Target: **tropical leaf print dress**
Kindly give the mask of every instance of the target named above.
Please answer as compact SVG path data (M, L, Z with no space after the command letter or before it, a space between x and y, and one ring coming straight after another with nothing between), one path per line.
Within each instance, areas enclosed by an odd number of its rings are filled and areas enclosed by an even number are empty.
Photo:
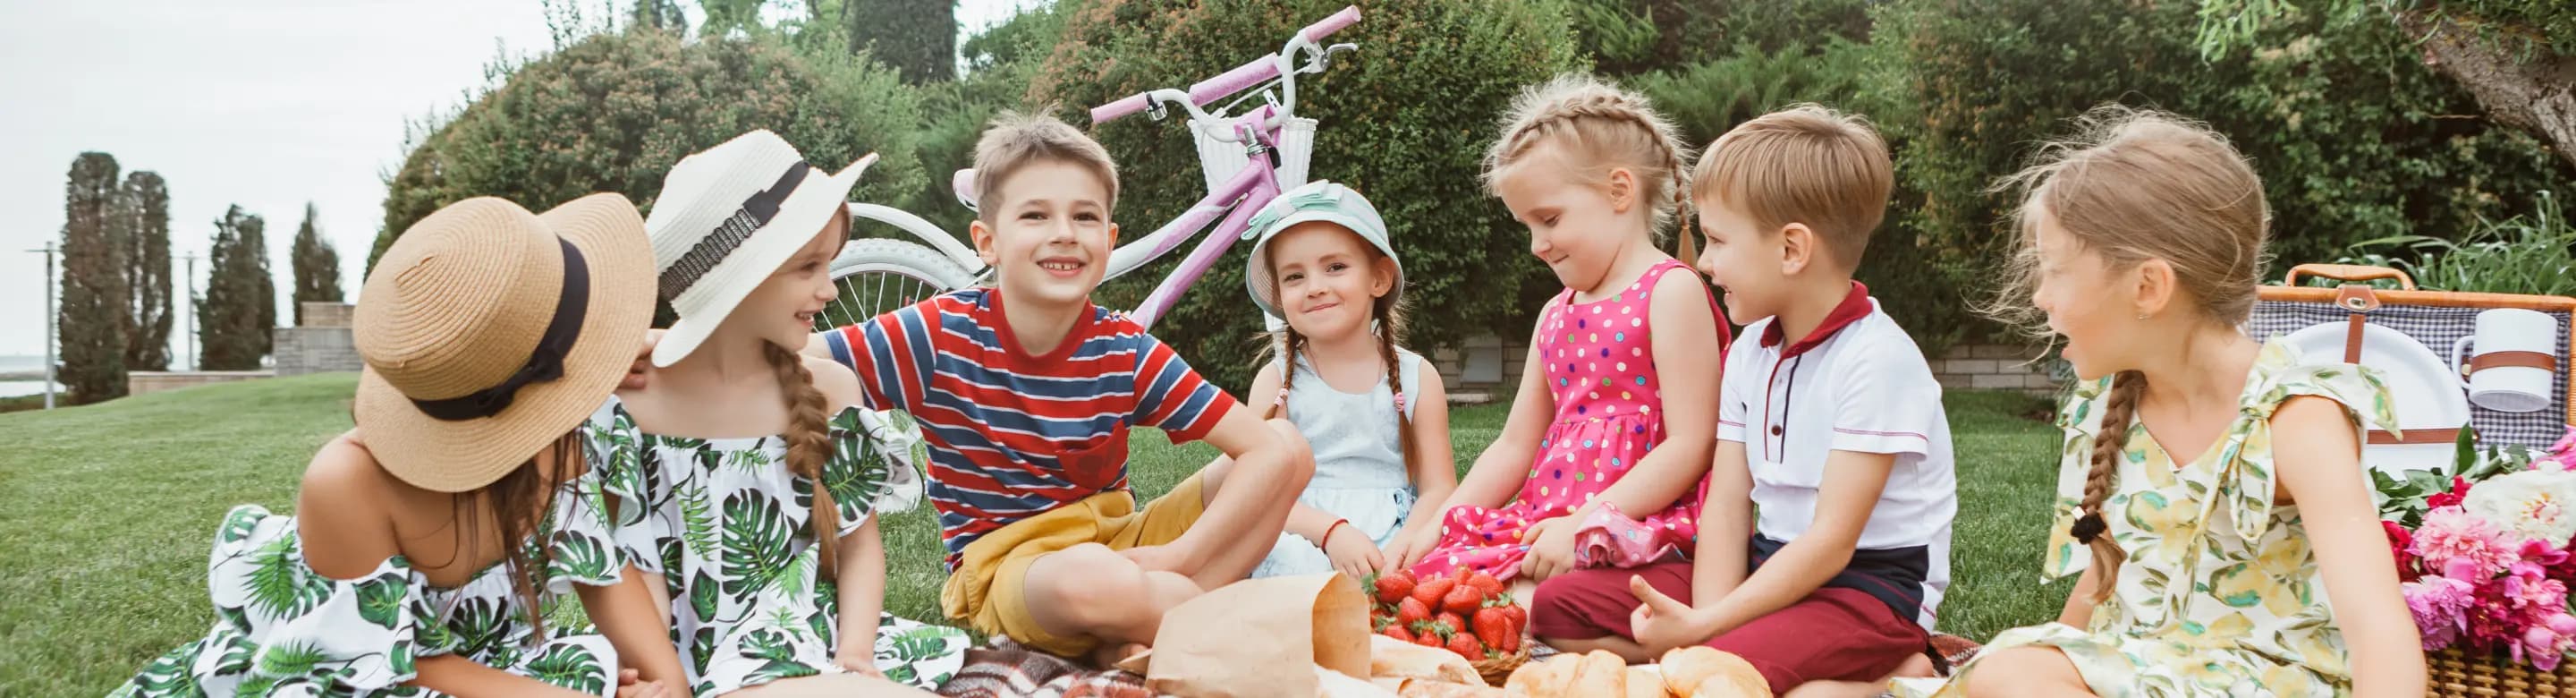
M605 696L613 695L618 657L604 637L549 626L550 636L540 639L503 563L495 563L454 589L434 586L402 556L390 557L370 573L352 580L333 580L308 567L293 518L247 504L231 510L220 526L209 562L209 589L217 619L208 635L158 658L111 696L317 696L428 697L446 694L401 684L416 678L415 665L422 658L449 654L573 690ZM622 564L605 524L597 477L587 473L556 492L554 513L528 541L530 559L537 558L539 541L551 547L540 604L551 605L576 584L603 586L617 583Z
M783 679L843 671L833 659L839 645L837 588L822 571L809 520L813 482L788 473L783 438L695 439L642 433L614 398L584 427L592 456L616 511L613 534L625 558L666 580L672 601L673 637L693 694L718 695ZM853 533L879 512L907 510L919 502L923 482L910 461L918 436L904 417L851 407L828 420L833 451L822 473L837 508L839 536ZM881 613L874 652L877 667L890 679L930 689L944 682L962 666L969 638L961 629L926 625Z
M2276 341L2264 346L2240 399L2238 414L2219 442L2194 460L2178 463L2134 419L2126 425L2101 425L2108 381L2080 386L2058 417L2065 434L2058 492L2043 581L2081 574L2091 563L2089 549L2070 537L2095 437L2104 427L2129 430L2116 488L2104 505L2109 534L2126 553L2112 597L2096 606L2087 630L2053 623L2004 631L1983 652L2033 645L2058 648L2074 663L2090 688L2100 696L2345 696L2352 689L2345 642L2324 594L2325 587L2296 506L2277 506L2270 417L2281 404L2297 396L2325 397L2341 404L2356 424L2396 424L2387 390L2375 373L2350 365L2300 365L2296 351ZM1966 663L1937 695L1959 696L1976 661Z

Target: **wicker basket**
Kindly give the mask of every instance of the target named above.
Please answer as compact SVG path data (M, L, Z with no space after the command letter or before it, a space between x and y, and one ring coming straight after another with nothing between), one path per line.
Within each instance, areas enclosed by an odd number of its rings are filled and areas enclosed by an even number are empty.
M2562 662L2554 672L2541 672L2533 668L2501 659L2474 657L2459 648L2453 647L2426 655L2428 674L2428 696L2461 696L2515 698L2576 698L2576 662Z
M1475 669L1490 686L1502 686L1512 673L1528 661L1530 657L1531 645L1536 641L1525 637L1517 652L1489 659L1470 662L1470 666Z

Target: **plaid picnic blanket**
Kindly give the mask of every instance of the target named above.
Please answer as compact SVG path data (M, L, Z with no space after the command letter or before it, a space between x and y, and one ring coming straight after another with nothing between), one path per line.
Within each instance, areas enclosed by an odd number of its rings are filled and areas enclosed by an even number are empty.
M939 695L955 698L1162 698L1146 687L1144 676L1124 671L1091 669L1067 659L1024 648L1006 639L996 637L994 647L978 647L967 650L963 667L937 691Z

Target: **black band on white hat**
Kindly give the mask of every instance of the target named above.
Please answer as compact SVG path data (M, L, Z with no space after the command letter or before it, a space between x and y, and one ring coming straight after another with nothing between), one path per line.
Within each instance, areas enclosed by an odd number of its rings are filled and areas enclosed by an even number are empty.
M664 301L672 300L714 269L754 233L766 226L778 212L781 205L812 168L809 163L798 161L791 166L770 187L751 196L730 216L721 222L704 238L659 275L658 291Z

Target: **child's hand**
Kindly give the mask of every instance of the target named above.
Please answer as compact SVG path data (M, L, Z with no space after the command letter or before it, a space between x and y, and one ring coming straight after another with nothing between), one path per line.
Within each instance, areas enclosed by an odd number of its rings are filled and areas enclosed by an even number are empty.
M666 685L661 682L641 682L638 670L631 668L619 670L618 687L614 695L618 698L675 698L675 694L670 691Z
M1572 515L1547 519L1534 523L1523 531L1522 540L1530 546L1521 564L1521 573L1534 581L1540 581L1572 570L1574 559L1574 534L1579 525L1579 518Z
M1642 603L1632 614L1630 621L1634 640L1651 653L1659 653L1674 648L1695 645L1708 640L1713 633L1701 628L1694 608L1671 598L1650 586L1642 577L1631 575L1630 592Z
M835 655L835 661L842 669L864 676L880 679L886 678L880 669L876 666L871 652L863 651L858 653L844 652ZM863 647L873 648L875 643L872 637ZM854 648L862 645L845 645Z
M1417 564L1436 544L1436 528L1426 527L1421 530L1400 533L1392 544L1382 552L1382 560L1376 571L1383 574L1399 569L1408 569Z
M1331 562L1335 570L1354 579L1362 579L1372 572L1384 567L1387 559L1374 543L1347 525L1343 525L1328 533L1326 543L1323 551Z
M646 387L648 375L652 368L650 360L651 354L666 330L662 329L648 329L634 360L618 388L625 390L639 390Z

